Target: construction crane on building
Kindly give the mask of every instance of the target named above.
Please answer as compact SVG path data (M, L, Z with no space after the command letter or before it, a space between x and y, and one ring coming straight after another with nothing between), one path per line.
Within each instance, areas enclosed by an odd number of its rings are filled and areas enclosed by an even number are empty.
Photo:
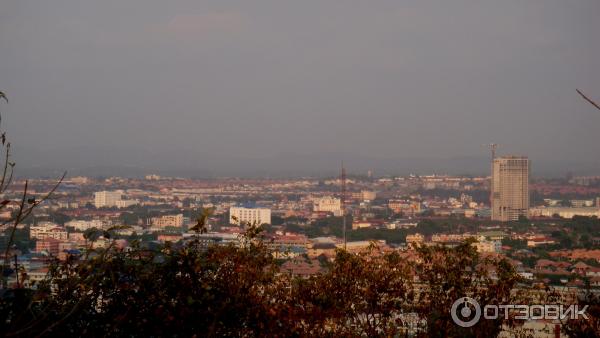
M493 185L493 171L494 161L496 157L497 147L498 149L498 144L494 143L489 143L491 144L485 144L484 146L488 147L490 149L491 157L491 169L490 174L491 172L490 179L490 188L489 203L491 209L493 206L493 190L494 192Z
M493 161L496 157L496 155L497 149L499 145L495 143L492 143L488 144L484 144L484 146L489 148L491 153L491 160Z

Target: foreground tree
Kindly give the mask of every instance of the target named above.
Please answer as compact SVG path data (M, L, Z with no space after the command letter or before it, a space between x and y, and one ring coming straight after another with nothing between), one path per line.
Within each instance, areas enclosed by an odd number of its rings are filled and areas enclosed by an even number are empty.
M416 260L408 260L397 252L381 252L375 245L366 253L354 254L341 250L323 273L306 279L295 278L280 271L272 253L261 238L261 229L251 225L239 245L205 247L200 240L193 240L181 246L166 245L152 250L135 243L127 251L120 248L116 239L106 249L89 247L85 256L71 256L65 261L55 261L51 266L47 279L25 294L18 305L4 298L2 306L6 320L0 323L0 331L13 335L60 335L66 332L76 335L149 336L366 336L401 336L408 335L473 336L494 335L499 332L502 321L485 322L471 329L461 329L450 321L449 311L453 301L468 294L483 303L508 301L516 279L513 269L503 261L480 259L470 242L455 249L439 247L419 249ZM490 265L495 270L495 277L491 278L488 273ZM113 229L103 233L104 237L111 237ZM202 233L202 226L192 228Z
M410 263L402 259L397 252L380 254L374 245L369 251L362 254L352 254L342 250L338 251L334 261L325 273L309 279L292 281L292 289L289 305L292 310L292 316L301 320L295 321L298 332L316 336L330 335L343 336L389 336L401 333L405 324L402 316L409 312L414 299L412 288L412 269Z
M521 301L521 297L513 292L520 278L507 260L492 256L481 258L470 240L454 248L450 248L439 246L418 248L420 258L417 267L417 275L421 284L420 293L416 303L418 313L426 319L428 336L485 337L497 336L501 330L503 324L513 327L516 323L512 321L506 321L502 318L494 320L481 320L475 325L469 328L460 327L452 320L451 311L454 302L464 297L471 297L481 305L516 304Z

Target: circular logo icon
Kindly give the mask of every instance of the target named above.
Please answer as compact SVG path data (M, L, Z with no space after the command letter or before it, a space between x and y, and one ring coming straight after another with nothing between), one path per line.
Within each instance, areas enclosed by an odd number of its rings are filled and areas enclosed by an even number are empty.
M479 320L481 316L481 308L476 300L472 298L468 297L464 297L455 301L452 306L451 311L451 315L454 322L458 325L466 328L474 326Z

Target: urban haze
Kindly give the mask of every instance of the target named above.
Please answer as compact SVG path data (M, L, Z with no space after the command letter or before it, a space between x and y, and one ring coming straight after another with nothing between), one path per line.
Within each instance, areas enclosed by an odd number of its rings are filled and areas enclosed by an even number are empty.
M379 174L435 173L482 174L489 173L489 153L484 144L499 143L499 154L525 155L532 159L534 175L596 174L600 165L598 151L600 115L575 92L576 87L593 97L600 97L600 46L598 42L600 4L597 0L461 1L103 1L99 2L3 0L0 13L0 80L11 104L2 107L20 174L43 175L66 169L75 174L140 175L150 172L188 176L258 175L265 176L335 174L342 159L350 172L363 173L370 169Z

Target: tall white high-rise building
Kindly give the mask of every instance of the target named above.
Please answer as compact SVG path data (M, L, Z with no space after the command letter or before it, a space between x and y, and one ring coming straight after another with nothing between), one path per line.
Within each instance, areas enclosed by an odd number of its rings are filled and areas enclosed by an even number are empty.
M234 207L230 207L230 224L238 224L236 225L245 224L271 224L271 210L266 208L256 208Z
M102 191L94 193L94 204L96 208L107 207L116 207L118 203L117 202L121 200L122 196L122 191Z
M511 221L518 220L520 216L527 217L529 213L530 199L529 192L530 162L527 157L509 156L495 158L493 161L492 172L492 220L499 221Z

